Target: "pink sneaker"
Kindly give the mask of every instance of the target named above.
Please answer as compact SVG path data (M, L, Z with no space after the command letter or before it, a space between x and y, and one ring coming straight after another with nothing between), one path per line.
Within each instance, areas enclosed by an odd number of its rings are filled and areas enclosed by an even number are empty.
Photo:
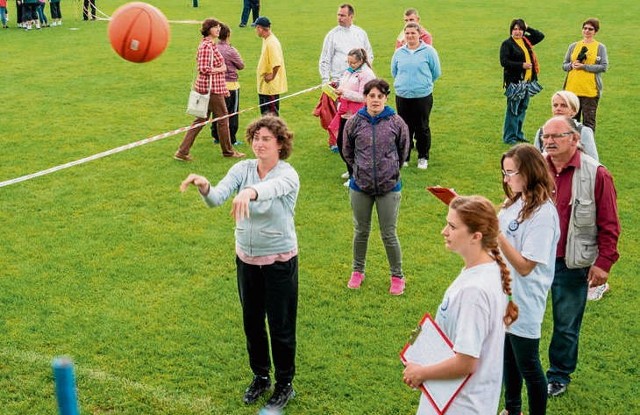
M362 282L365 278L364 274L358 271L354 271L351 275L350 279L347 286L351 289L357 289L361 287Z
M390 287L389 292L392 295L398 296L403 294L404 293L405 285L405 280L406 279L395 276L391 276L391 283Z

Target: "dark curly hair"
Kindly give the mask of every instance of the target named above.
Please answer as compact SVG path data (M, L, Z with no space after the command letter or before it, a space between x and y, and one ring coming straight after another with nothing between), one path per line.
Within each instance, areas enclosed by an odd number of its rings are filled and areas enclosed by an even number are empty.
M364 87L363 93L366 97L373 88L378 89L382 93L387 96L390 94L390 87L388 82L383 79L377 78L379 79L374 79L366 83Z
M203 37L205 37L209 36L209 32L212 27L220 26L221 24L222 23L214 18L208 18L203 21L202 26L200 31Z
M294 136L283 119L272 115L267 115L254 121L247 127L245 136L248 143L252 143L255 135L259 129L263 127L268 129L277 139L282 146L279 153L279 158L282 160L286 159L291 155L293 148L293 140Z

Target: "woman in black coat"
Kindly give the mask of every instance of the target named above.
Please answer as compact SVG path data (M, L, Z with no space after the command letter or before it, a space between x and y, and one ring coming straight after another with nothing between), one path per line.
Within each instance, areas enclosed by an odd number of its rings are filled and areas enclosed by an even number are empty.
M530 27L521 19L514 19L510 25L511 36L502 43L500 51L500 62L504 72L503 86L506 90L507 104L503 133L503 141L507 144L514 144L520 141L527 142L522 129L530 97L534 95L542 89L537 82L537 75L539 71L537 59L532 46L544 40L544 34Z

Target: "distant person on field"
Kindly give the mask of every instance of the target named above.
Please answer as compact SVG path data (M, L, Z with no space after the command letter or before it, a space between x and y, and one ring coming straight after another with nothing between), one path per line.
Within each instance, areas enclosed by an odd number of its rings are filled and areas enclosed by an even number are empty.
M41 28L38 18L37 10L39 6L39 0L24 0L23 15L24 24L26 24L26 30L31 30L34 26L37 30Z
M200 31L202 38L198 48L196 60L198 72L194 87L197 92L204 95L209 94L207 118L195 118L174 156L176 160L188 162L192 161L190 150L198 134L202 129L209 116L222 117L228 114L225 99L229 94L225 81L225 74L227 70L224 60L215 43L221 28L220 22L213 18L208 18L203 21ZM241 158L245 155L236 151L231 144L228 118L222 118L217 123L217 130L223 156L231 158Z
M419 37L425 44L432 45L433 43L432 35L420 24L420 17L417 10L414 8L410 8L405 10L404 15L404 24L410 23L415 23L419 25ZM404 28L402 29L396 40L395 46L396 50L406 44L404 33Z
M574 92L580 98L580 109L575 117L579 122L581 117L583 124L595 131L596 127L596 112L603 87L601 74L607 70L608 64L608 58L606 46L594 39L600 28L600 21L596 18L590 18L582 23L582 40L571 44L564 58L563 69L568 73L565 80L564 89Z
M95 20L96 18L96 5L95 0L83 0L83 20L87 21L88 19Z
M220 34L219 32L217 46L218 50L224 59L226 67L225 80L229 95L225 99L226 107L229 114L235 113L239 111L240 84L238 81L238 70L244 69L244 62L238 51L229 42L231 31L227 24L221 23ZM237 114L228 118L229 122L230 137L232 145L241 144L237 140L236 136L239 126L239 116ZM211 132L216 142L220 141L217 132L217 122L211 124Z
M350 178L353 173L352 169L342 155L344 126L349 118L353 116L365 105L364 88L367 83L375 78L375 74L371 68L365 49L361 48L355 48L350 51L347 57L349 66L341 78L336 89L336 93L338 96L338 103L337 112L328 128L337 131L337 146L344 161L347 166L348 173L345 178ZM349 186L348 179L343 185Z
M426 380L460 378L472 374L448 407L448 414L483 415L496 414L500 397L503 368L502 364L505 333L505 328L518 319L518 308L511 300L511 276L498 247L499 225L494 206L482 196L458 196L451 201L442 234L446 248L462 257L464 266L460 273L447 289L437 312L435 321L453 344L454 356L439 363L425 366L414 363L407 363L403 373L403 380L409 387L417 388ZM438 414L426 396L421 392L417 415Z
M350 51L355 48L362 48L366 50L369 62L372 65L374 58L372 49L366 32L359 27L353 24L355 11L352 5L346 3L339 6L337 14L338 26L330 30L325 37L319 61L319 71L323 83L334 81L338 81L348 66L347 61L347 56Z
M243 0L243 8L240 21L239 27L243 28L247 25L249 17L250 11L252 14L252 22L251 26L255 28L255 22L259 16L260 6L260 0Z
M345 3L339 6L337 13L338 26L330 30L324 38L323 45L319 61L319 70L321 78L323 84L330 82L333 86L337 86L338 82L344 73L348 68L348 54L352 49L365 49L370 66L373 62L373 51L366 32L359 27L353 24L355 10L351 4ZM329 133L328 142L329 149L333 152L340 152L337 143L337 136L331 132Z
M261 16L254 22L256 33L262 39L262 48L257 67L257 86L260 108L262 115L266 114L279 115L280 101L280 94L284 93L288 90L286 72L283 52L281 44L275 35L271 30L271 22L267 17Z
M359 289L365 277L366 257L371 226L371 219L374 205L376 209L380 232L390 269L390 283L389 294L394 295L403 295L405 287L405 280L402 268L402 252L397 233L397 221L401 199L402 182L400 176L400 169L409 149L408 136L408 128L402 119L386 104L390 91L388 82L381 79L375 79L364 85L365 106L345 123L342 153L353 174L350 179L349 193L353 215L354 236L353 241L353 270L347 287L351 289Z
M507 101L503 131L503 142L510 145L527 141L523 129L527 109L531 97L539 92L538 76L539 66L533 47L544 39L543 33L528 26L523 19L513 19L509 27L511 37L502 42L500 50L500 62L503 69L503 84Z
M44 10L46 2L46 0L39 0L38 5L36 10L37 10L38 19L41 26L42 27L47 27L49 26L47 17L46 16Z
M60 0L50 0L50 12L52 21L51 26L62 26L62 15L60 7Z
M2 24L3 28L7 28L7 0L0 0L0 20Z
M441 68L438 54L434 48L420 40L420 26L416 23L410 22L405 25L404 31L406 43L394 52L391 62L391 73L394 78L394 87L396 94L396 106L398 113L409 127L410 149L414 147L414 139L417 152L417 169L427 170L430 156L431 140L430 115L433 105L433 93L435 81L441 76ZM409 153L404 161L408 165L411 153Z
M526 384L529 415L545 415L547 403L547 380L540 360L539 349L541 331L548 295L554 276L556 249L560 234L558 215L554 202L554 182L547 168L545 159L535 147L529 144L518 144L502 155L501 163L503 188L506 198L498 215L500 226L498 244L511 273L513 297L519 308L519 319L507 328L504 353L504 369L505 409L500 415L520 415L522 407L522 394L523 379Z
M551 102L552 112L553 116L564 116L573 118L579 111L580 107L580 102L578 97L571 91L557 91L552 97ZM580 138L579 149L583 151L588 155L598 161L599 157L595 142L593 130L574 119L575 128L580 134ZM544 153L543 143L541 137L542 127L536 133L534 140L534 146Z
M295 374L296 330L298 295L298 248L294 220L294 211L300 187L298 174L291 165L284 161L290 156L293 146L293 136L282 119L272 116L266 116L250 124L246 132L246 139L253 149L256 159L241 161L235 164L215 187L204 177L192 173L182 182L180 189L183 193L191 184L197 187L205 203L210 207L219 206L234 195L231 213L235 221L237 280L250 366L254 376L243 397L244 404L252 404L271 389L270 373L272 356L275 369L275 390L264 408L274 411L280 411L295 394L292 383Z
M558 396L564 393L577 366L580 329L586 305L588 288L603 285L607 288L610 269L619 257L617 244L620 233L620 225L617 210L616 192L611 174L600 163L578 150L580 135L569 117L555 117L544 123L542 138L547 154L547 165L555 181L556 191L556 206L559 214L561 235L557 247L554 281L552 285L553 333L549 347L548 396Z
M15 4L16 6L16 23L18 28L25 28L24 24L25 20L24 21L25 6L24 2L21 0L16 0Z

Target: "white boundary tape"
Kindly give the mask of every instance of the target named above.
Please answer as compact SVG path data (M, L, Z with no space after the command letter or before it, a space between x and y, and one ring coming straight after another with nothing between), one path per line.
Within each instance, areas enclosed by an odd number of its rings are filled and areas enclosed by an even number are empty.
M268 105L274 102L291 98L321 88L321 84L291 94L269 102L220 117L214 118L201 123L179 128L175 130L156 135L148 138L131 143L90 156L26 175L12 179L0 182L0 188L49 174L68 168L79 165L118 153L163 139L189 130L198 127L204 126L210 123L255 109L261 106Z

